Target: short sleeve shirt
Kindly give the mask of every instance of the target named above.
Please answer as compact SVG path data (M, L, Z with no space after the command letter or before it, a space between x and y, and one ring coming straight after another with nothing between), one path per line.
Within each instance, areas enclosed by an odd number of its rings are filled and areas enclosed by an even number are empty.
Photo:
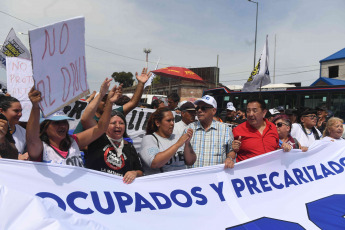
M210 166L224 163L226 158L227 153L231 152L231 146L233 139L233 135L230 127L226 124L216 121L212 121L210 128L206 131L201 124L199 120L188 125L186 129L190 128L193 129L193 136L190 142L193 149L197 157L196 161L192 167L197 167Z
M270 122L265 118L266 126L262 134L256 129L251 126L247 121L239 125L233 130L234 137L236 141L241 135L241 146L239 151L238 151L236 160L237 162L241 161L260 155L279 149L279 136L276 128L274 124Z

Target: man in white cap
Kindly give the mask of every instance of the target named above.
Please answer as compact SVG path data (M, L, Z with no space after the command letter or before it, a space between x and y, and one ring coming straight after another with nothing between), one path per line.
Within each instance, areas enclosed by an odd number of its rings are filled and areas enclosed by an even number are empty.
M237 113L236 115L236 108L234 107L232 102L228 102L227 104L226 117L226 123L232 124L233 125L237 125L238 123L236 117Z
M189 144L185 144L185 158L192 157L196 157L196 161L192 167L200 167L220 164L224 163L226 168L233 168L234 164L234 159L230 157L231 148L233 139L233 135L229 126L223 123L213 120L213 116L216 114L217 108L217 103L212 96L206 95L195 102L198 121L196 121L187 126L187 128L193 128L193 136Z
M184 101L180 103L179 109L181 112L181 116L182 120L180 121L175 123L173 132L178 138L183 135L184 131L189 124L195 121L196 112L195 107L195 106L192 102L188 101Z

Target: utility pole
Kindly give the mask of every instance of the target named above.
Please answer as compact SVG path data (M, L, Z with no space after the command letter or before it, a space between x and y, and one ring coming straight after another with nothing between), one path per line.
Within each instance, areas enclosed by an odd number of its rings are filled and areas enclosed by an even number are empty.
M253 69L255 69L256 63L256 51L257 35L257 31L258 15L258 2L252 1L253 0L248 0L248 1L256 4L256 21L255 36L255 40L254 55L254 65Z
M146 68L148 68L148 55L151 51L151 50L149 47L148 49L144 48L143 52L146 53Z

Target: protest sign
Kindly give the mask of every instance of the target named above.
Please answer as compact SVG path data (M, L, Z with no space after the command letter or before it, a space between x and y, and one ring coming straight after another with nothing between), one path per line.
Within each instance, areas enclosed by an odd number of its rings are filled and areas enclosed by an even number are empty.
M29 31L30 46L32 55L33 71L33 76L35 80L35 87L42 93L42 100L40 103L40 107L45 117L46 116L81 98L89 93L89 87L87 82L87 78L85 58L85 21L83 17L79 17Z
M13 28L12 27L2 46L0 54L0 67L5 68L6 68L6 57L18 57L26 59L30 59L30 53L18 37L17 37L15 32Z
M67 212L100 223L110 229L227 229L235 230L248 229L343 229L345 208L345 186L341 183L345 178L345 148L344 141L326 142L321 141L306 153L296 149L286 153L280 150L262 155L236 164L234 169L224 169L224 165L181 170L137 178L131 185L124 184L121 177L78 167L0 159L0 185L18 191L31 195L35 195L51 202ZM28 204L10 196L6 202L20 204L24 207L18 210L18 215L2 215L2 219L20 222L22 212Z
M21 104L22 108L22 116L19 120L23 122L27 122L31 111L32 105L28 97L28 93L34 84L34 81L32 77L32 65L30 60L14 57L6 57L6 61L7 65L6 64L7 80L7 90L9 94L19 100Z

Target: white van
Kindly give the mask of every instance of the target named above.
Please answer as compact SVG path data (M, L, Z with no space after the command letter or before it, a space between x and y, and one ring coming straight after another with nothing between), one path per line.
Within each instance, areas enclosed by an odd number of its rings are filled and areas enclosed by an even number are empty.
M141 96L140 103L144 103L151 104L153 100L159 99L162 100L167 106L167 96L165 95L148 94L147 94L144 94ZM132 98L133 94L134 93L125 93L127 94L122 94L128 96L130 98Z

